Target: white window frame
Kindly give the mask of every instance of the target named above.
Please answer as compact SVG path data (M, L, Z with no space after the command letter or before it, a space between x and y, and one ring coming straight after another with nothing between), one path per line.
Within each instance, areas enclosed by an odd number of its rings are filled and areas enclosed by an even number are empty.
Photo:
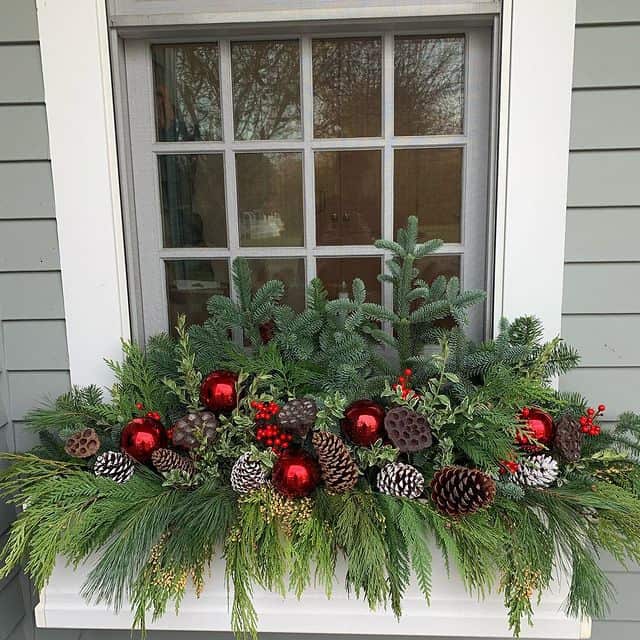
M128 296L121 195L126 201L132 197L119 177L107 19L104 0L56 0L37 0L41 49L65 307L72 384L110 383L110 375L102 363L102 357L120 357L120 339L131 337L130 315L138 318L140 311ZM503 0L501 14L493 19L501 35L501 46L494 42L494 63L498 72L500 104L497 113L497 156L495 160L495 261L492 314L495 327L499 318L532 313L542 318L549 336L560 332L575 7L575 0ZM300 21L333 18L387 18L464 13L498 13L499 2L475 1L404 3L401 8L353 0L357 8L298 10L288 15ZM261 14L246 11L227 11L220 19L226 22L254 23L266 18ZM119 100L117 83L115 99Z

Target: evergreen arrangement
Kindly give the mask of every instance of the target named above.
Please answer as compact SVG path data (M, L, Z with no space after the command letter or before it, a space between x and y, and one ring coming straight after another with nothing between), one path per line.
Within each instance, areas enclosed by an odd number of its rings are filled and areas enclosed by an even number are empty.
M0 475L0 493L22 509L0 554L0 579L21 565L38 590L44 587L59 556L76 566L95 553L100 557L83 587L83 595L117 608L130 602L137 627L179 603L190 580L200 591L213 558L224 554L228 584L234 588L230 614L235 633L256 635L259 622L251 600L254 585L299 597L313 580L331 594L338 558L347 562L346 587L374 608L389 607L400 617L403 596L413 573L428 603L431 593L431 552L436 548L473 594L500 588L514 636L533 615L533 604L560 570L572 574L567 610L573 616L604 616L613 589L596 561L604 549L621 562L640 562L640 416L624 413L615 427L600 430L599 421L605 405L592 409L580 395L559 393L550 381L578 363L577 353L558 338L543 342L541 324L531 316L503 322L497 338L476 344L463 332L469 308L483 300L482 291L461 291L458 278L421 281L416 264L439 248L441 241L417 242L417 220L413 217L394 241L377 241L389 257L381 280L393 284L393 309L368 302L363 281L355 279L350 297L330 300L320 280L311 281L302 313L283 304L284 284L274 280L254 289L246 260L233 262L234 299L215 295L208 302L209 319L202 325L187 327L182 317L173 335L153 336L144 347L124 342L122 362L108 362L116 380L107 397L95 386L74 389L29 415L29 423L39 433L40 445L27 454L1 454L11 464Z

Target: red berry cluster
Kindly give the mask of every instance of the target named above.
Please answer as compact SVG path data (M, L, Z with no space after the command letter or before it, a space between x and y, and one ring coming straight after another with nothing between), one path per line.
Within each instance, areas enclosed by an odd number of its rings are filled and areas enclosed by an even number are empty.
M403 375L399 376L396 383L391 386L394 391L401 391L402 398L405 399L412 390L410 386L410 378L413 373L411 369L408 368L404 370Z
M258 428L256 432L256 439L262 444L273 449L277 453L288 448L293 439L292 435L282 431L278 425L274 424L268 424Z
M278 412L280 408L276 402L267 402L251 401L250 405L255 411L255 419L267 422L271 420Z
M156 411L150 411L145 414L145 417L151 418L158 421L161 421L161 414ZM135 405L137 410L142 411L144 411L145 407L143 403L138 401Z
M519 469L519 463L514 460L499 460L499 465L500 463L499 472L502 475L508 474L506 473L512 474L516 473Z
M580 417L579 421L581 425L581 431L586 434L592 436L596 436L600 434L601 430L600 426L593 421L598 418L599 418L606 409L605 404L599 404L596 410L591 407L587 409L586 414Z

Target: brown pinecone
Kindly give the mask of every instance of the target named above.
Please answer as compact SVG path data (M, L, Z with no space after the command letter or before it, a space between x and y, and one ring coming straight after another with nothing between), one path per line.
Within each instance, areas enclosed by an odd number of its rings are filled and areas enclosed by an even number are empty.
M191 459L167 448L161 448L156 450L152 453L151 460L156 470L162 473L166 473L175 470L181 471L190 476L194 475L195 469Z
M194 412L190 412L175 422L172 428L172 442L174 446L178 446L190 450L198 446L199 443L206 442L209 446L216 440L218 435L217 431L218 423L216 416L211 411L198 411Z
M100 440L96 432L93 428L88 428L75 433L68 438L64 448L67 454L73 457L80 458L86 458L96 454L100 447Z
M418 452L431 446L433 441L431 430L428 422L424 416L404 406L400 406L392 409L386 413L384 423L387 434L394 445L402 452Z
M580 422L568 415L564 415L556 422L555 429L554 446L568 462L575 462L579 460L581 452L584 436L582 432Z
M329 491L337 494L346 492L352 489L358 481L359 471L347 448L340 437L330 432L320 431L313 434L312 441L317 453L321 471L322 478Z
M431 498L441 513L453 516L468 515L490 504L495 497L496 487L494 480L482 471L459 466L449 466L441 469L435 473L430 485L431 493Z
M280 410L278 414L278 422L281 428L286 431L292 432L303 438L306 436L310 428L314 425L317 414L317 407L315 402L310 399L295 399L286 403Z

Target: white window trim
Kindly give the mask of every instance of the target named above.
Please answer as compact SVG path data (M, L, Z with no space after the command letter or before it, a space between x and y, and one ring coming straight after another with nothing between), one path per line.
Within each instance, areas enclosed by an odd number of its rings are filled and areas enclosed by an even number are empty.
M110 383L110 376L101 359L120 356L120 339L131 336L116 139L105 0L56 0L37 0L39 27L60 252L71 378L73 384ZM498 149L496 182L496 236L493 317L496 328L500 317L534 313L543 320L548 336L559 334L561 315L575 5L574 0L504 0L502 16L502 48L500 54L500 107L498 111ZM397 17L393 10L373 6L370 17ZM244 12L235 18L250 23L253 17ZM316 9L310 19L324 18ZM367 17L365 9L360 8L357 17ZM428 3L419 3L422 16ZM74 22L70 40L69 18Z

